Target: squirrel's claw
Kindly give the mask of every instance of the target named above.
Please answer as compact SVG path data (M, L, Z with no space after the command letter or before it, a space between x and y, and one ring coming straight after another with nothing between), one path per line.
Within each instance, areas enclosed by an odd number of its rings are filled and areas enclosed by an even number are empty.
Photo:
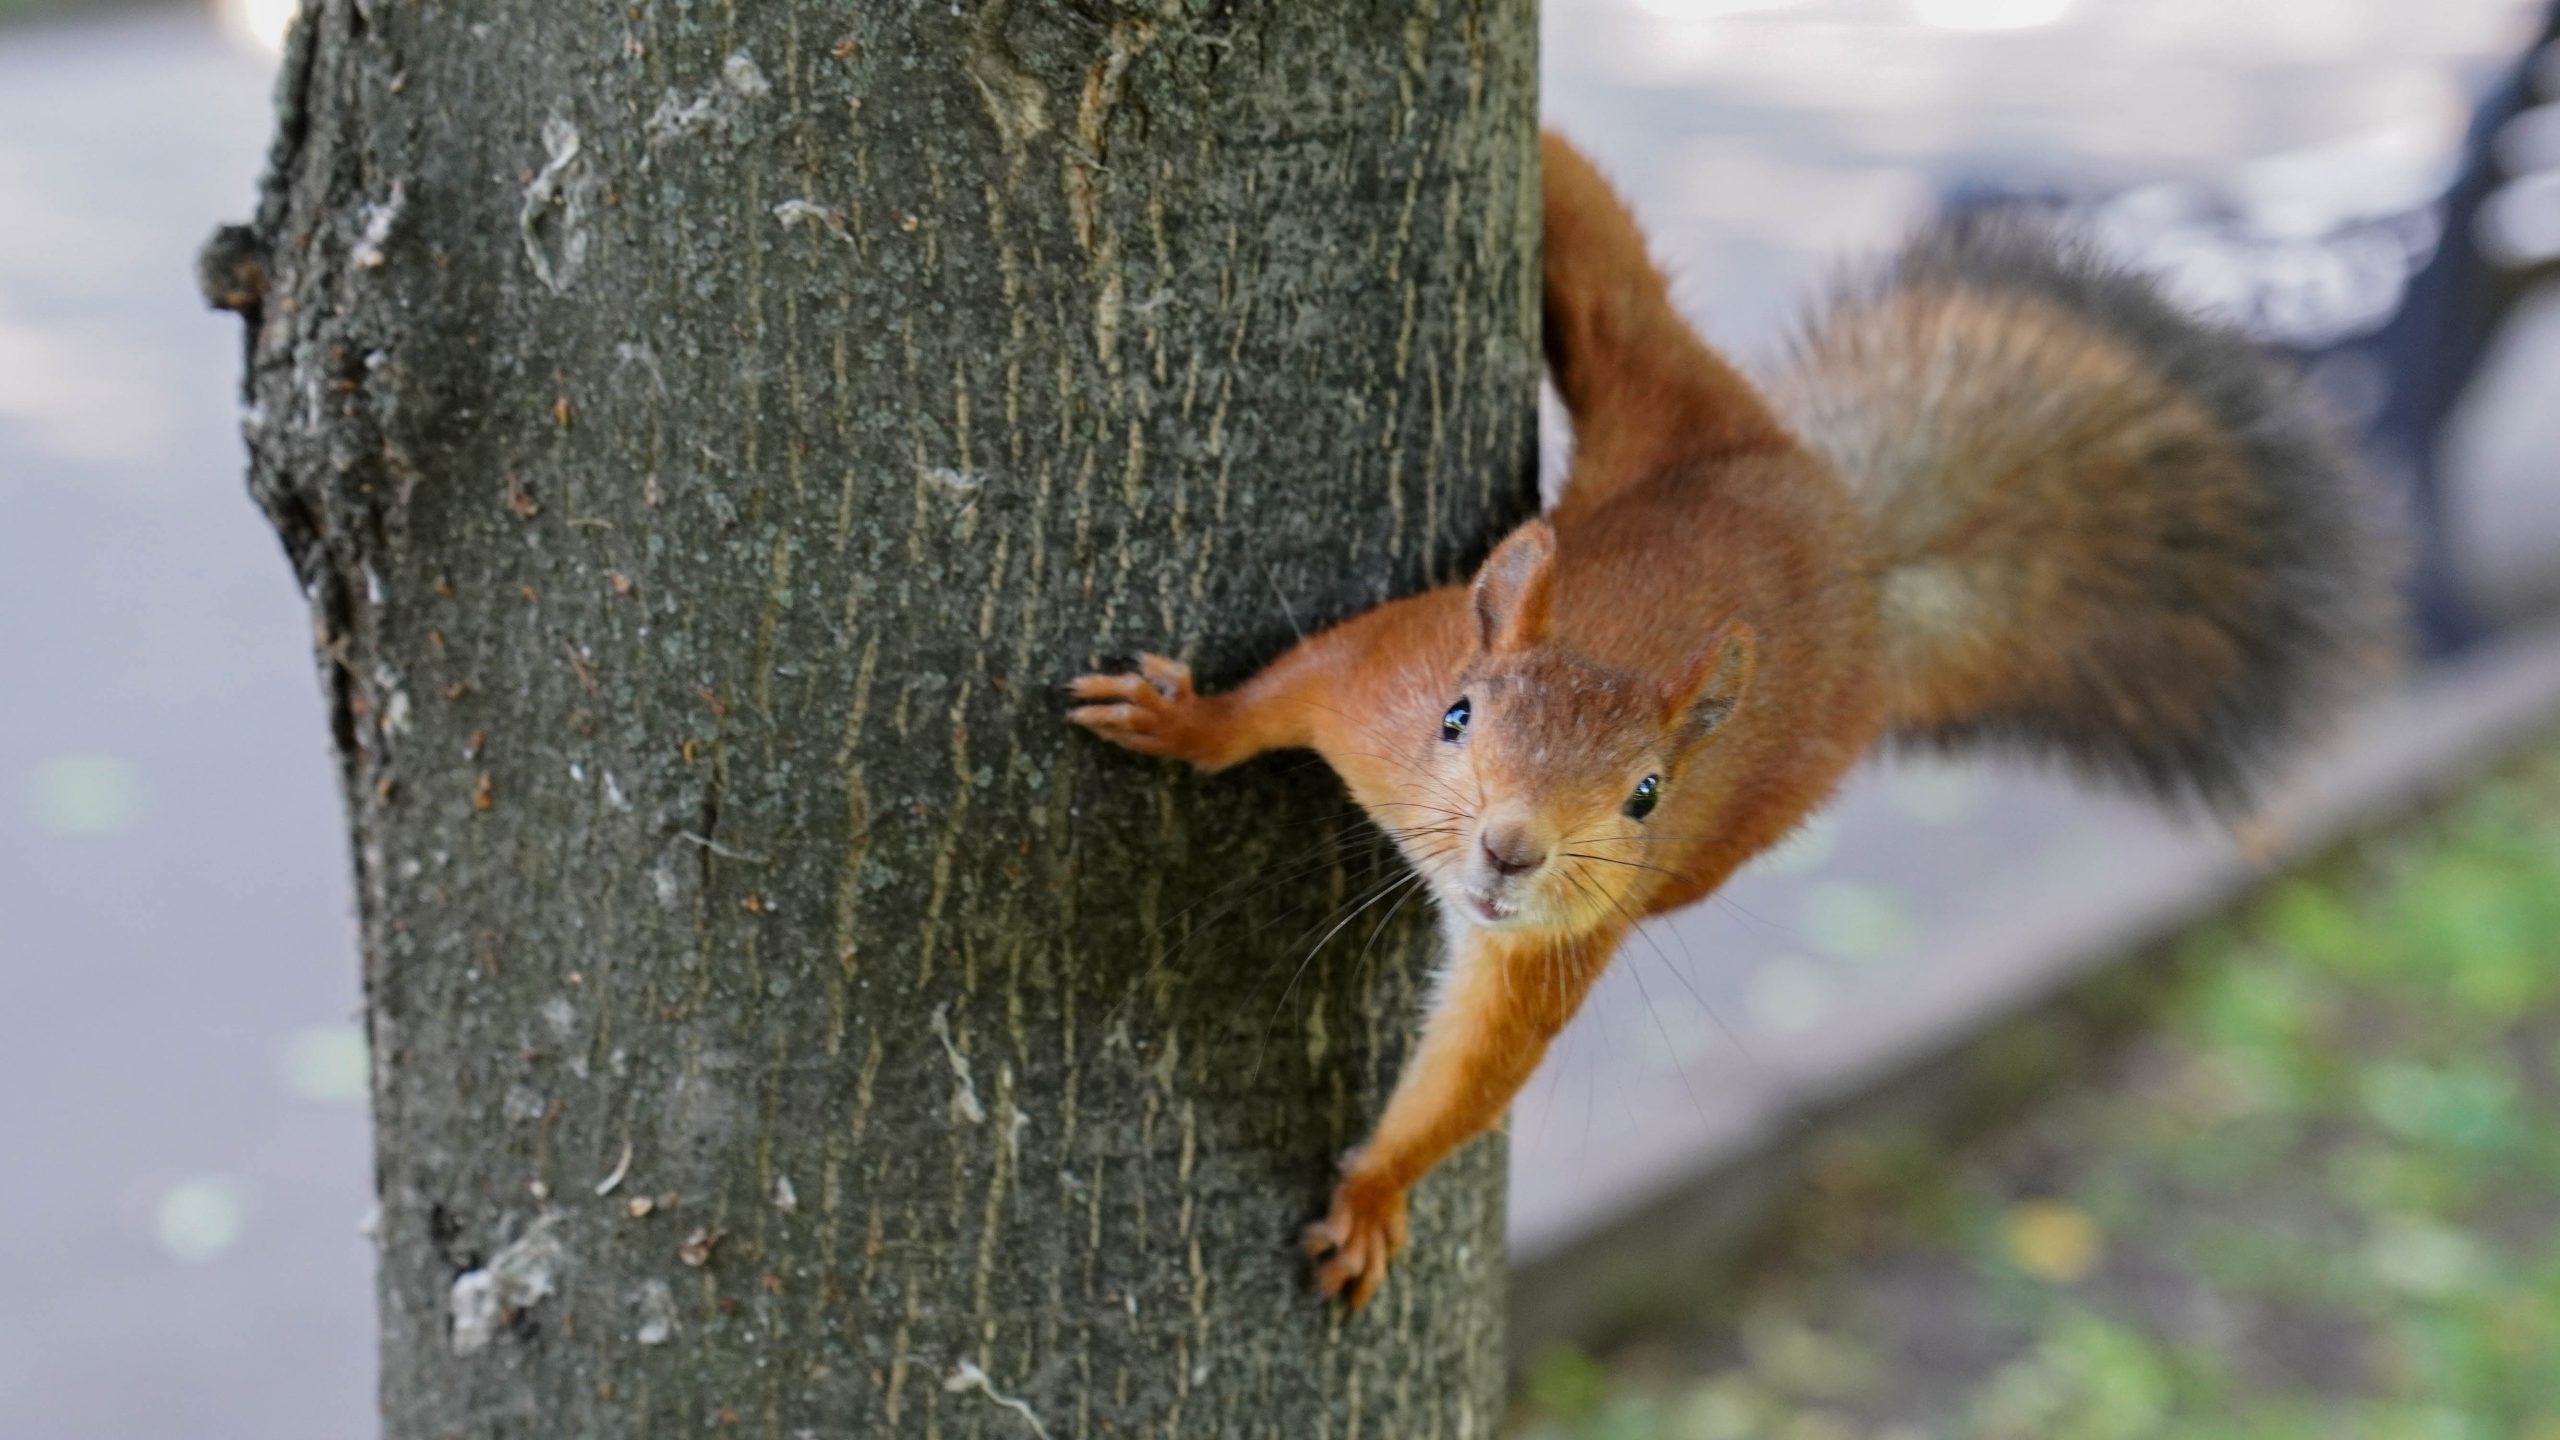
M1301 1249L1317 1260L1316 1284L1321 1295L1343 1298L1354 1313L1366 1307L1381 1287L1392 1259L1400 1252L1409 1236L1404 1192L1387 1192L1347 1179L1336 1191L1327 1217L1306 1227L1301 1236Z
M1072 710L1067 718L1122 747L1142 754L1163 755L1170 753L1172 747L1168 741L1149 732L1148 726L1152 723L1143 707L1131 704L1087 704Z
M1067 714L1070 720L1127 749L1143 754L1196 759L1191 711L1196 698L1189 668L1177 661L1148 653L1138 658L1138 674L1086 674L1069 682L1068 691L1079 703Z
M1140 671L1159 693L1169 700L1182 701L1193 697L1192 672L1186 664L1147 652L1138 657Z

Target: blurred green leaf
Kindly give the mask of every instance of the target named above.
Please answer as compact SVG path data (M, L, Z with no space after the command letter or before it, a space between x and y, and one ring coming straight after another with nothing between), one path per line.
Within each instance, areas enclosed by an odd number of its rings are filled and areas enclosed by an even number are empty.
M2397 1059L2378 1062L2366 1071L2360 1088L2365 1106L2388 1132L2410 1141L2465 1150L2496 1153L2511 1151L2522 1143L2523 1127L2514 1081L2485 1062L2439 1066Z
M1550 1416L1570 1421L1584 1420L1594 1415L1610 1393L1608 1372L1586 1352L1568 1345L1556 1345L1542 1351L1530 1361L1524 1376L1524 1387L1529 1401Z
M2384 951L2376 942L2370 926L2357 917L2342 894L2327 885L2306 878L2284 883L2264 902L2266 927L2275 941L2296 956L2320 966L2359 976L2370 976L2383 968Z
M2462 1008L2494 1020L2512 1020L2532 1002L2549 995L2554 971L2547 948L2548 921L2539 898L2560 876L2546 866L2542 884L2523 883L2514 866L2480 855L2456 852L2435 856L2411 873L2400 896L2393 937L2409 979L2435 988Z

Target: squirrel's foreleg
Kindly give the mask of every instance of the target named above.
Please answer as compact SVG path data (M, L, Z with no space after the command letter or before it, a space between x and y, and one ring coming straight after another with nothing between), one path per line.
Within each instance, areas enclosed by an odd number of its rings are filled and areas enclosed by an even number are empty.
M1392 754L1402 731L1421 738L1447 701L1437 690L1467 652L1463 590L1445 587L1387 603L1302 640L1237 688L1216 696L1196 691L1188 666L1157 655L1140 656L1138 674L1093 673L1075 678L1067 688L1078 703L1067 718L1134 752L1185 760L1203 771L1217 772L1270 751L1312 746L1320 752L1360 797L1392 784L1402 763Z
M1326 1216L1306 1229L1302 1245L1320 1260L1317 1285L1326 1295L1344 1294L1355 1310L1369 1303L1406 1238L1406 1198L1410 1187L1460 1145L1495 1126L1614 952L1623 928L1572 936L1469 930L1457 948L1419 1043L1370 1139L1348 1155Z

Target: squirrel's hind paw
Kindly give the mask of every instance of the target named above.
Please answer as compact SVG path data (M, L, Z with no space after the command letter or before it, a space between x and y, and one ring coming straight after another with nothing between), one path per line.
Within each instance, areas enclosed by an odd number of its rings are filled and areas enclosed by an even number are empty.
M1152 654L1139 656L1139 674L1085 674L1068 683L1068 691L1078 702L1067 718L1113 742L1138 753L1183 759L1206 765L1209 730L1202 720L1206 700L1195 693L1189 668L1179 662Z

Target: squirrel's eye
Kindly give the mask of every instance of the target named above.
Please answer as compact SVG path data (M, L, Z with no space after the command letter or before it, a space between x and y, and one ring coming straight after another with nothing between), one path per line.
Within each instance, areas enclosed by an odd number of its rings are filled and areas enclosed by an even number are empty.
M1642 821L1653 811L1658 801L1660 786L1659 776L1648 775L1637 784L1625 805L1624 812L1631 819Z
M1463 697L1444 714L1440 739L1448 743L1457 743L1468 731L1471 718L1471 702Z

